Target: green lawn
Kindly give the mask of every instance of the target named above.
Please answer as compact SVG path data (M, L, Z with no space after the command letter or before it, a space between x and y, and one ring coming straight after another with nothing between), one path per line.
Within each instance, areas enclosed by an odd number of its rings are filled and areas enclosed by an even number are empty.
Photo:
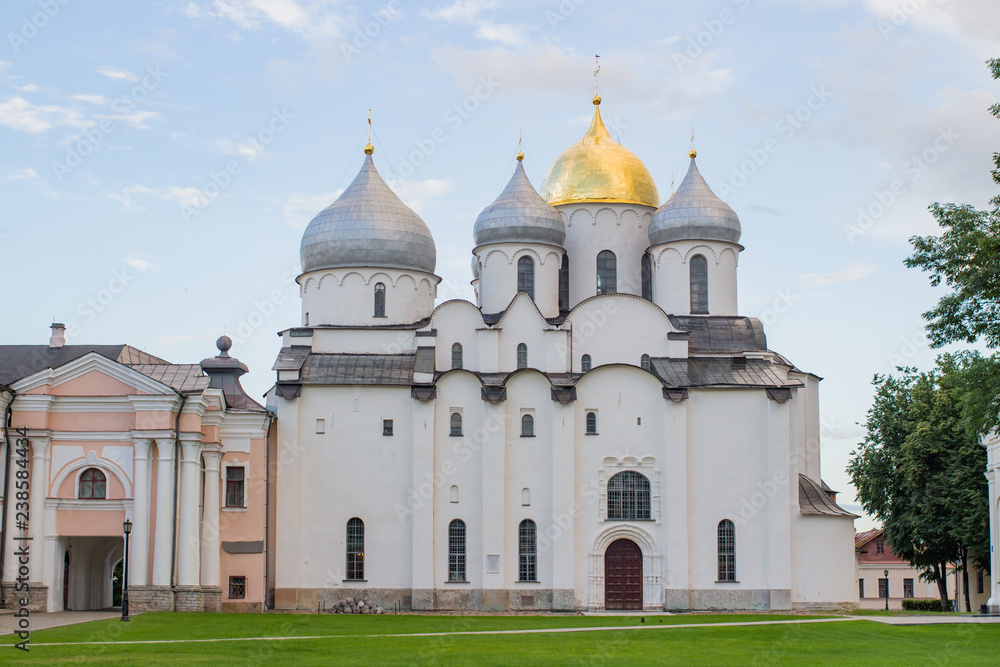
M319 639L208 642L169 644L92 644L76 646L33 646L28 655L6 646L0 647L0 664L139 664L145 666L182 663L222 665L333 664L482 664L495 665L617 663L662 664L666 662L713 665L826 664L846 665L895 664L996 664L1000 625L968 625L893 627L865 620L807 624L634 630L628 626L785 620L802 617L754 615L705 615L647 616L645 625L637 617L521 616L381 616L189 614L152 613L134 617L130 624L107 620L31 633L32 644L56 642L114 642L150 640L324 635ZM456 632L596 626L622 629L594 632L497 635L404 636L424 632Z

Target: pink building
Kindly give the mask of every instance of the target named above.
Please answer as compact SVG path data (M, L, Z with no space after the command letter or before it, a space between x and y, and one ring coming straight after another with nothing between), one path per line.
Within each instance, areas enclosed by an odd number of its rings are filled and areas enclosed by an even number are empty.
M272 415L244 393L239 380L248 368L227 353L232 343L226 336L218 340L219 355L196 364L173 364L127 345L66 345L63 325L53 324L49 345L0 345L0 403L6 426L2 454L9 474L0 480L0 496L4 501L2 573L4 602L10 604L20 567L15 551L27 542L31 605L34 610L99 609L112 606L112 571L124 555L123 522L130 519L129 592L131 610L261 610L264 606L269 579L267 569L267 454ZM17 497L21 453L26 453L30 485L27 495L29 520L25 530Z

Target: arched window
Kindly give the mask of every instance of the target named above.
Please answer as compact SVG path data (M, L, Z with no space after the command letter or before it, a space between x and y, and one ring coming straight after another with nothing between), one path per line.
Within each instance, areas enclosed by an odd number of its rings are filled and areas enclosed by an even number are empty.
M537 581L537 563L536 525L531 519L526 519L519 523L519 582L532 582Z
M375 285L374 300L374 317L385 317L385 286L382 282Z
M596 412L591 411L586 413L586 434L593 435L598 433L597 428L597 416Z
M530 489L526 487L522 489L522 506L531 506L531 498Z
M107 489L106 475L97 468L87 468L81 475L79 483L79 499L106 499Z
M569 255L564 253L559 273L559 293L558 298L560 311L568 311L570 307L569 296Z
M521 437L534 437L533 416L529 414L524 414L521 419Z
M346 580L364 580L364 524L362 520L356 517L351 519L347 522L346 533Z
M458 412L452 412L450 419L450 436L463 436L462 423L462 414Z
M459 487L456 485L452 485L450 488L450 503L459 503Z
M516 356L517 368L527 368L528 363L527 360L527 346L523 343L519 343L516 350Z
M617 262L615 254L609 250L603 250L597 256L597 294L613 293L617 291Z
M649 354L644 354L641 356L641 360L640 364L642 369L646 371L651 371L651 360Z
M462 520L456 519L450 522L449 527L448 541L449 546L448 555L448 581L466 581L466 528L465 524Z
M585 373L590 371L592 367L592 362L590 354L584 354L581 358L581 371Z
M459 369L463 368L463 346L459 343L454 343L451 350L451 365L452 369Z
M690 306L692 314L708 314L708 288L707 261L705 257L701 255L694 255L690 261Z
M611 477L608 483L608 518L614 520L647 520L651 518L650 484L648 478L635 471L623 471Z
M652 266L651 257L647 254L643 254L641 261L641 281L642 297L648 300L652 300L653 296Z
M735 529L734 524L731 520L725 519L718 524L718 581L736 581L735 556Z
M519 292L526 292L534 300L534 263L531 257L523 256L518 261L517 286Z

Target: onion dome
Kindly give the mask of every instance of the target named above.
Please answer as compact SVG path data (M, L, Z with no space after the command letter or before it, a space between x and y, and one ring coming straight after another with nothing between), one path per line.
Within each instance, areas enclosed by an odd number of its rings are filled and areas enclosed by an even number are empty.
M436 248L429 229L418 215L403 203L378 174L372 159L373 149L369 143L365 148L364 164L355 179L335 201L316 215L306 228L301 241L300 252L303 273L319 269L357 267L375 267L414 270L433 273L436 265Z
M688 154L691 159L688 172L676 191L667 202L655 212L649 224L648 233L650 244L654 245L680 240L712 240L738 243L741 236L741 226L737 214L712 191L698 170L695 159L697 153L693 150Z
M474 227L474 241L477 246L492 243L542 243L562 247L566 236L565 225L559 212L538 195L528 179L523 168L523 154L518 152L517 164L512 178L496 200L479 214Z
M660 203L656 186L647 168L633 153L613 140L603 123L599 110L601 96L594 96L594 118L582 140L566 149L553 164L545 178L541 194L551 206L575 202L618 202L639 204L657 207Z

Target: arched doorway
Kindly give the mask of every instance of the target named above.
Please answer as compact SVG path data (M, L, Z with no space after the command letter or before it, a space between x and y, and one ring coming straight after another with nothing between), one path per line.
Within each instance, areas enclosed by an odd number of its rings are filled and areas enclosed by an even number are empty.
M605 610L639 610L643 609L642 590L643 586L642 551L636 543L627 539L618 539L609 545L604 556L605 592Z

